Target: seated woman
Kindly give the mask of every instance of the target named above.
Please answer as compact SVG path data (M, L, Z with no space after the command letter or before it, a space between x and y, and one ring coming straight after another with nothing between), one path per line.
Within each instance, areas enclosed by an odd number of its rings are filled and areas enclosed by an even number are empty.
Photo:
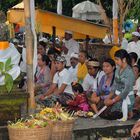
M135 80L134 92L136 97L135 104L135 110L140 111L140 67L138 65L134 65L133 68L133 69L135 76L135 78L136 82Z
M37 70L35 74L35 89L37 93L37 95L40 94L38 95L46 93L51 83L50 73L50 69L48 65L49 63L49 57L47 55L39 54L38 55L38 63Z
M99 104L103 102L108 96L111 90L112 85L113 85L115 73L115 62L111 59L110 58L106 59L103 63L103 70L105 74L106 75L103 75L97 88L97 91L93 93L92 97L90 101L92 105L91 105L93 110L97 113L98 111L98 106L100 106Z
M132 111L134 104L135 97L134 96L133 87L135 82L135 78L131 65L131 63L129 55L126 50L120 49L122 50L118 50L115 54L115 60L117 67L115 73L114 85L113 86L111 92L107 98L104 102L107 107L110 108L110 111L104 115L105 118L112 119L118 119L122 118L122 120L127 120L127 116L130 118L132 118L133 114Z
M74 93L74 99L72 100L68 100L67 103L69 109L71 110L75 110L75 111L79 110L84 111L89 111L89 106L87 102L86 94L85 94L82 86L78 83L73 82L72 85L72 89Z
M53 81L53 78L56 72L55 63L55 59L59 54L60 56L61 52L55 48L49 48L49 49L47 53L48 56L50 61L49 64L50 69L51 81Z
M42 55L46 54L46 48L47 44L45 42L41 41L39 41L37 48L37 53Z
M54 76L53 78L53 82L49 89L45 94L40 97L40 100L41 98L43 104L46 106L51 106L56 102L58 101L61 105L66 106L67 104L66 105L67 100L73 99L73 94L70 81L71 81L70 79L70 75L68 71L65 67L66 61L65 57L61 56L57 56L56 60L55 61L55 66L57 71Z

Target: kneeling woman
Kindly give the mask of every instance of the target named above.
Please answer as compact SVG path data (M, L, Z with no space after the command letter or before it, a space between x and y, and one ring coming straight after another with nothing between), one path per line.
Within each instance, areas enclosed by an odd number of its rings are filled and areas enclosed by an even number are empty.
M133 88L135 82L135 78L131 65L131 63L129 55L126 50L120 50L115 53L115 61L117 66L118 66L116 70L115 75L114 84L108 98L106 99L105 100L105 105L109 107L107 108L110 108L110 112L107 113L105 117L111 119L119 119L122 117L126 117L125 119L127 119L127 115L128 115L130 119L133 116L132 111L134 103L134 99ZM127 112L127 108L128 110L128 114L126 114Z

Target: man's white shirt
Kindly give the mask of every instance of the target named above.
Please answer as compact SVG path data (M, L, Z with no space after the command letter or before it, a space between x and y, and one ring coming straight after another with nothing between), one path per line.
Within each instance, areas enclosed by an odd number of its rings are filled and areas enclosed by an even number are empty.
M77 74L78 64L74 67L71 66L68 70L70 75L71 82L74 82L78 80L77 78Z
M126 49L128 53L135 52L138 56L140 59L140 41L135 42L133 41L129 43L128 44L127 49Z
M84 91L94 91L92 92L97 91L98 86L102 77L104 74L104 72L103 71L99 71L96 76L95 78L92 76L88 74L86 76L84 80L82 85L84 89Z
M64 68L61 72L56 72L53 79L53 83L57 84L58 86L58 88L60 88L62 84L66 84L67 85L64 91L66 93L68 93L73 94L72 90L71 85L70 75L67 69Z
M65 46L68 50L67 56L66 54L65 56L67 62L67 66L70 66L70 57L72 53L79 53L79 43L73 39L71 37L71 39L67 41L67 40L64 39L63 41L65 45Z

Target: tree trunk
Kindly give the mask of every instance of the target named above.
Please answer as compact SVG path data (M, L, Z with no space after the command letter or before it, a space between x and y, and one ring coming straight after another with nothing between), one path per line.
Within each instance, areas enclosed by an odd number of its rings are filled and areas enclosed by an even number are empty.
M123 36L122 32L124 19L123 20L124 7L124 0L119 0L119 18L120 16L119 25L119 41L121 44Z
M101 0L98 0L99 8L100 6L99 10L101 14L101 19L103 19L105 24L109 26L113 25L112 24L111 22L112 22L107 16L101 2Z
M27 74L27 90L30 96L29 99L29 114L34 113L35 109L35 104L34 89L34 81L33 66L33 58L34 46L34 42L33 33L31 29L31 17L30 4L30 0L24 0L24 4L25 18L25 25L26 23L25 30L25 40L26 52Z
M122 34L122 30L124 21L126 16L129 11L130 8L133 1L134 0L129 0L127 4L124 0L118 0L119 2L119 8L120 10L119 15L120 19L120 23L119 26L120 24L119 29L119 33L120 37L119 35L120 42L122 42L123 35Z

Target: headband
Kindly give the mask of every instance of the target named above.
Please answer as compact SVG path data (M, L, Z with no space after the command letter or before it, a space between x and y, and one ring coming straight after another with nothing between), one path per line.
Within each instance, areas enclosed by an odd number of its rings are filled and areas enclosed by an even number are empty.
M64 56L57 56L56 61L61 62L66 62L66 60Z
M95 61L90 61L89 60L88 65L95 67L99 67L100 66L99 62Z

